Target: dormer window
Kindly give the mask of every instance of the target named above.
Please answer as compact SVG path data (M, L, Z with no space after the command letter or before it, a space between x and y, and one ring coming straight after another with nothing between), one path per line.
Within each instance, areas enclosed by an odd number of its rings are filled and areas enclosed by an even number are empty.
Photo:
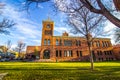
M50 28L50 24L49 24L45 27Z

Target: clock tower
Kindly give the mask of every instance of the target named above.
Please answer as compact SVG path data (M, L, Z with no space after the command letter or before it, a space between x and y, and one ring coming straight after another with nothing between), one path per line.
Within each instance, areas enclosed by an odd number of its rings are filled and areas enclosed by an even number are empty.
M48 46L52 45L52 38L54 31L53 33L54 27L54 22L49 18L46 20L42 21L42 27L43 25L42 30L42 37L41 46Z

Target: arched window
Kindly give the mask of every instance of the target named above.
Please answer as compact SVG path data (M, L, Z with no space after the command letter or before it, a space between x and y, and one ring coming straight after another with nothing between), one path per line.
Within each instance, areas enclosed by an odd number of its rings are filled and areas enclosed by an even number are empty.
M47 39L44 40L44 45L47 45Z
M100 42L98 40L96 43L97 48L98 47L100 47Z
M76 39L76 46L78 46L78 43Z
M105 47L105 44L103 40L102 43L102 47Z
M57 38L56 41L56 45L59 45L59 42Z
M81 46L81 41L78 41L79 46Z
M50 45L50 39L48 39L48 45Z
M62 41L61 38L59 44L62 45Z
M76 46L81 46L81 41L80 40L76 40Z

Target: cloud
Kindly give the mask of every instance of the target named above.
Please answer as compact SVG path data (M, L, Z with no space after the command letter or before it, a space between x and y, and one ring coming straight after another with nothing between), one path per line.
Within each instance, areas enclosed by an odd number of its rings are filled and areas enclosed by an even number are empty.
M5 17L11 19L9 20L14 20L14 22L18 24L15 25L15 30L12 30L10 31L12 35L12 37L15 37L19 39L24 39L27 38L25 39L34 38L34 39L40 37L41 35L40 36L41 32L40 29L41 28L37 27L41 25L31 20L26 17L27 16L25 12L21 12L17 11L15 7L11 5L7 4L4 9L3 12L2 16L3 15Z
M114 43L115 45L114 38L114 29L117 27L109 21L107 21L107 24L104 29L104 32L109 32L106 34L110 34L111 35L106 37L109 38L110 38L113 45Z
M34 42L39 45L41 45L41 40L37 40L39 39L35 40L31 40Z
M64 33L62 32L68 31L66 27L55 27L55 31L59 32L60 33Z

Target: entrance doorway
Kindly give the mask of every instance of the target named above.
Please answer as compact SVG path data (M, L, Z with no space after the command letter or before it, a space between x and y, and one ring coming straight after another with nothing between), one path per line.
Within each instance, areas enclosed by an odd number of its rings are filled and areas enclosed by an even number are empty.
M46 50L43 52L44 56L43 54L43 59L50 59L50 50Z

